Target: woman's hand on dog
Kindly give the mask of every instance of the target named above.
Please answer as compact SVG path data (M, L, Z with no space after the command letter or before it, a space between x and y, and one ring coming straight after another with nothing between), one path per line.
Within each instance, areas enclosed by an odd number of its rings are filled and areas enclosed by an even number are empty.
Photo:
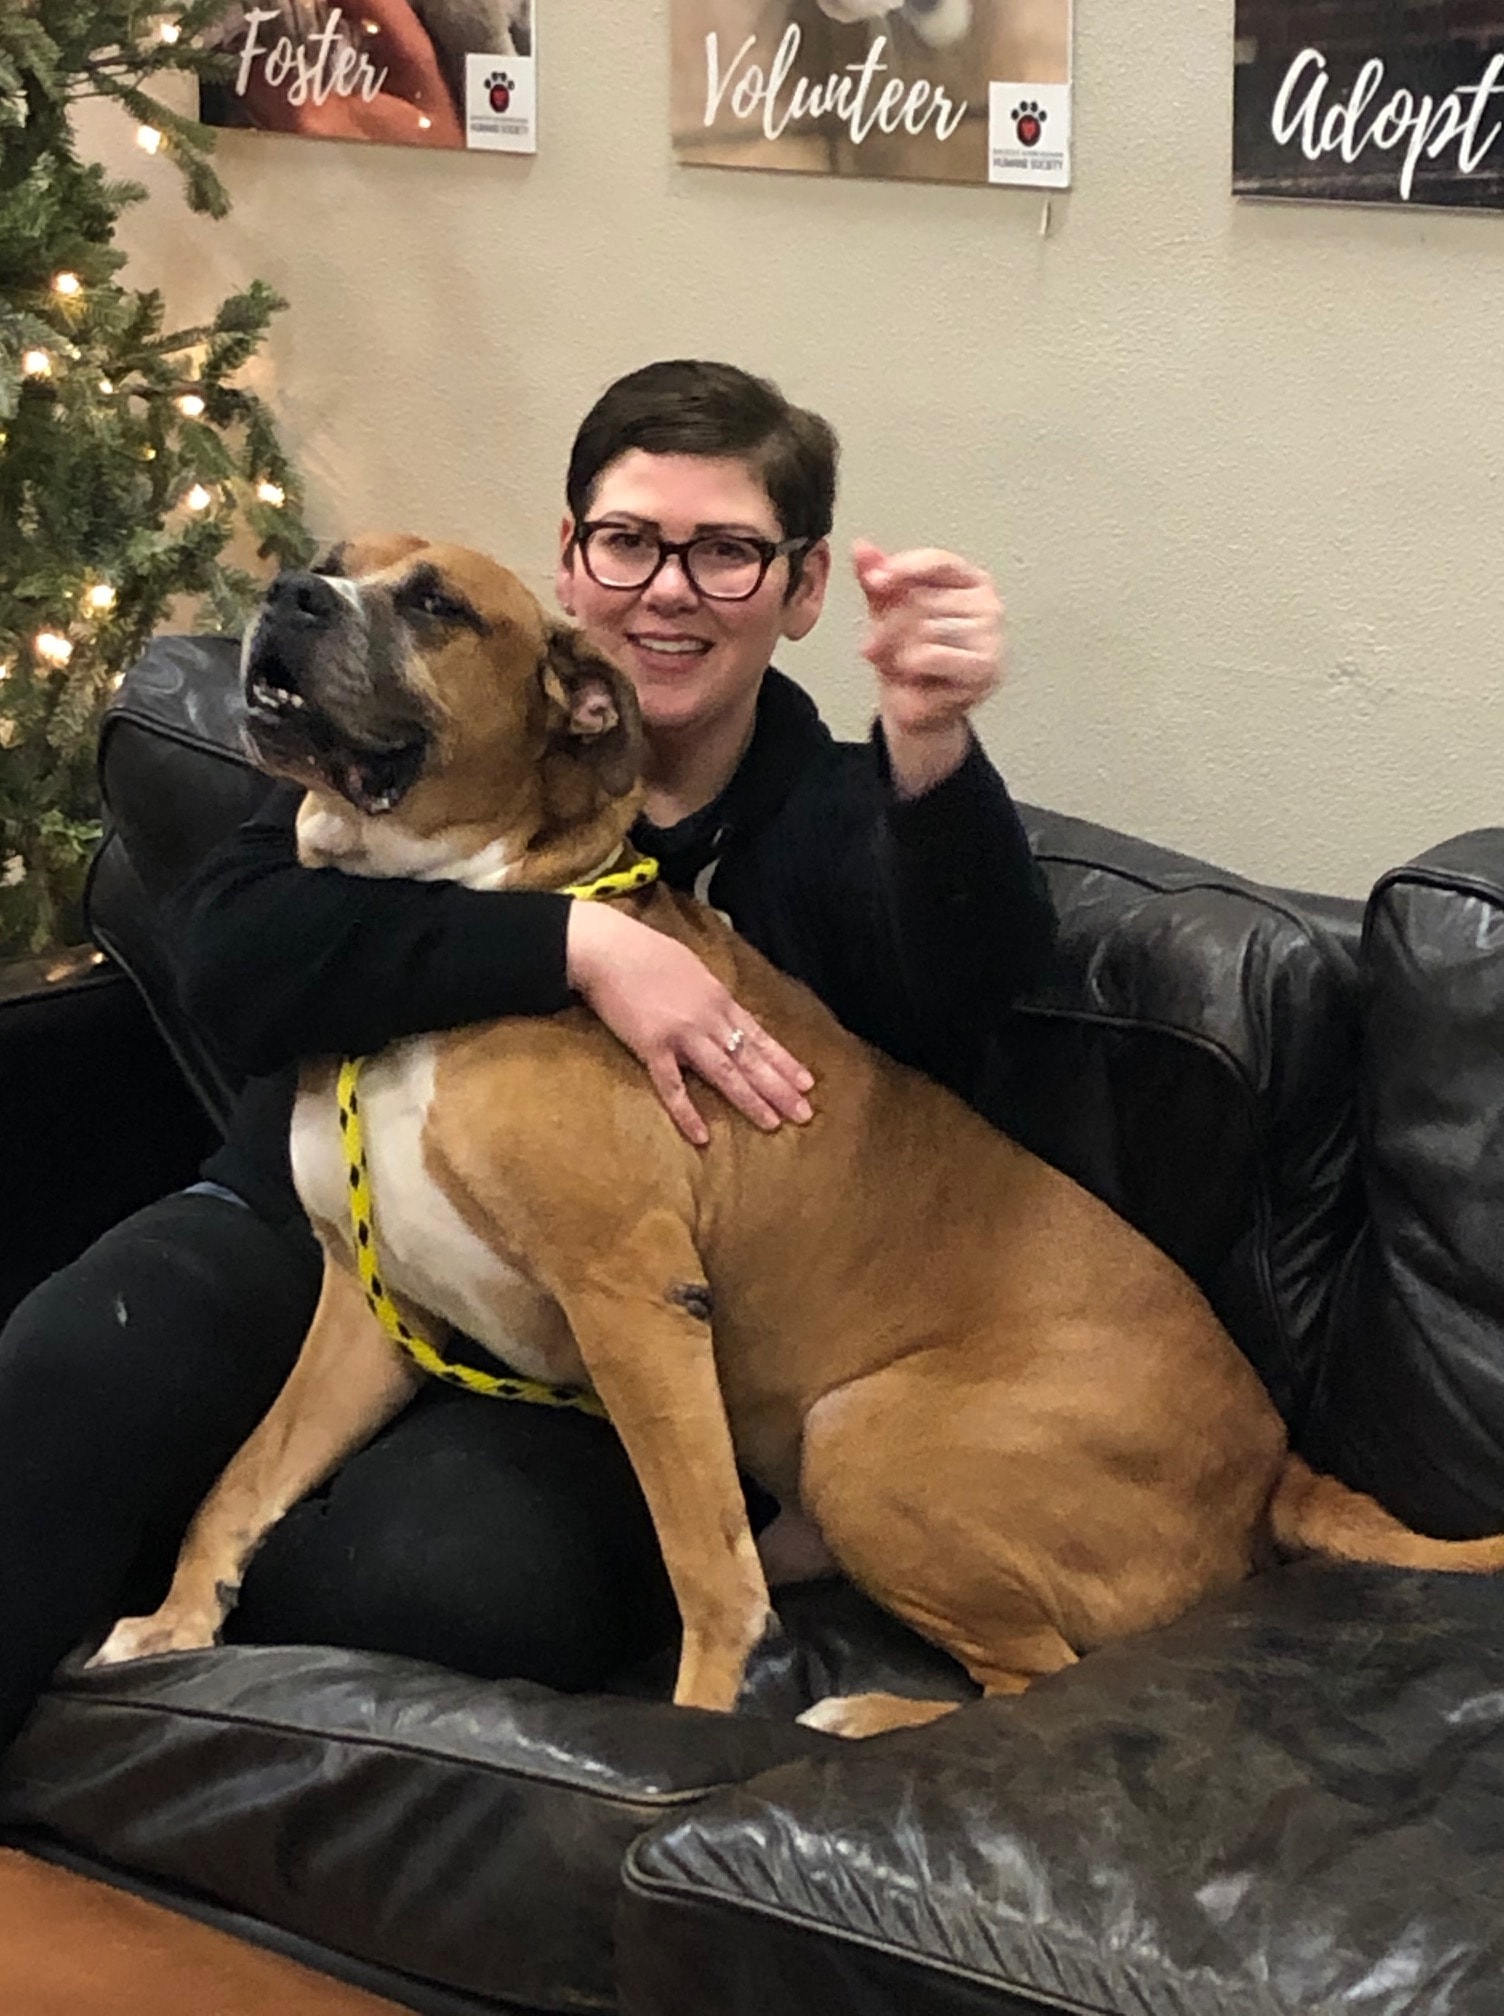
M880 716L894 783L901 796L912 797L934 787L962 764L970 748L969 714L1000 685L1003 666L1003 606L988 572L955 554L924 548L888 556L869 542L857 541L852 548L853 564L867 603L869 626L863 652L878 675Z
M691 950L608 905L577 900L571 908L567 938L567 968L570 985L645 1068L663 1106L691 1145L706 1146L710 1133L684 1085L684 1070L691 1070L761 1130L773 1131L785 1120L803 1123L813 1116L806 1094L814 1083L809 1071L768 1035Z

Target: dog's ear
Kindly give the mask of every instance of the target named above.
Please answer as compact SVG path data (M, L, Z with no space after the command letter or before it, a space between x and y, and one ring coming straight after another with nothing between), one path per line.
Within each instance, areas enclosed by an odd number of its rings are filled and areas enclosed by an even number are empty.
M418 536L406 533L364 534L336 543L319 556L312 565L312 572L351 578L380 572L421 550L428 542Z
M640 717L635 691L624 674L577 630L559 624L551 632L539 673L552 750L592 769L609 797L621 797L637 783L641 765Z

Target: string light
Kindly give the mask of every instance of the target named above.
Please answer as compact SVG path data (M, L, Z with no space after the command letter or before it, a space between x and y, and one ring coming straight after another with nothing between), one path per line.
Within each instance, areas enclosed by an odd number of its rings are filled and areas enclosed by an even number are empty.
M52 374L53 362L51 355L44 349L37 348L26 351L22 359L22 368L25 375L38 378L48 377Z
M106 396L113 394L115 389L114 382L107 378L102 378L99 382L99 391Z
M59 667L67 664L73 654L73 644L68 638L53 632L41 632L33 640L33 648L37 655L52 665Z
M260 501L274 507L281 506L285 501L285 492L283 488L267 478L257 484L256 495Z
M180 39L180 27L175 22L165 21L159 24L158 32L159 38L164 44L175 45Z
M54 292L61 296L72 298L78 296L82 291L82 283L78 275L70 271L61 271L54 276L51 284Z
M114 607L117 599L116 591L113 586L107 583L97 583L90 587L85 598L89 607L97 612L106 612Z
M180 412L190 418L199 418L205 412L205 400L197 393L188 393L179 398L176 403Z
M418 124L421 130L426 130L431 128L432 124L431 118L425 114L420 114L418 118Z
M186 495L183 500L185 507L193 511L201 511L208 507L212 501L212 494L201 484L195 484Z
M160 149L163 143L163 135L161 131L149 125L144 124L138 127L135 138L137 146L150 155L155 155Z

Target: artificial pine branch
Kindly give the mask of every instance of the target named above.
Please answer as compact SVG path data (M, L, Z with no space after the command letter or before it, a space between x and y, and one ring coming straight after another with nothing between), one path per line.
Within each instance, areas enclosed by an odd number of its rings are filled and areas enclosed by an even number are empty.
M297 564L312 550L301 516L302 490L262 399L236 381L284 304L262 281L248 282L201 325L168 329L160 291L121 285L116 222L146 191L79 157L69 111L83 98L110 98L128 118L159 133L192 208L223 215L225 195L209 161L213 134L159 102L151 86L169 73L214 74L225 59L197 46L224 0L168 0L149 14L138 0L0 0L0 957L80 937L79 891L99 822L93 758L100 717L121 675L165 621L224 629L242 621L261 584L225 555L237 535L251 539L262 561Z

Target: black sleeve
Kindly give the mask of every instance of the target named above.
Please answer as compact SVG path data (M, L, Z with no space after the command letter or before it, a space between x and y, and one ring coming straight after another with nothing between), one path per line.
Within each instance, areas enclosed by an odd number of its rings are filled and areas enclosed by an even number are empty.
M548 892L476 892L452 883L367 878L299 865L293 824L301 792L288 786L206 860L172 903L182 947L181 984L184 1004L233 1068L252 1075L272 1072L299 1058L329 1054L368 1054L403 1036L510 1014L550 1014L569 1004L565 943L570 899Z
M1006 784L974 737L967 758L951 776L917 799L902 800L894 790L880 727L873 727L866 804L859 803L840 847L804 852L818 887L813 913L827 948L825 983L818 988L846 1024L899 1059L965 1093L975 1085L988 1042L1005 1023L1015 1000L1041 980L1051 960L1057 927L1054 905Z

